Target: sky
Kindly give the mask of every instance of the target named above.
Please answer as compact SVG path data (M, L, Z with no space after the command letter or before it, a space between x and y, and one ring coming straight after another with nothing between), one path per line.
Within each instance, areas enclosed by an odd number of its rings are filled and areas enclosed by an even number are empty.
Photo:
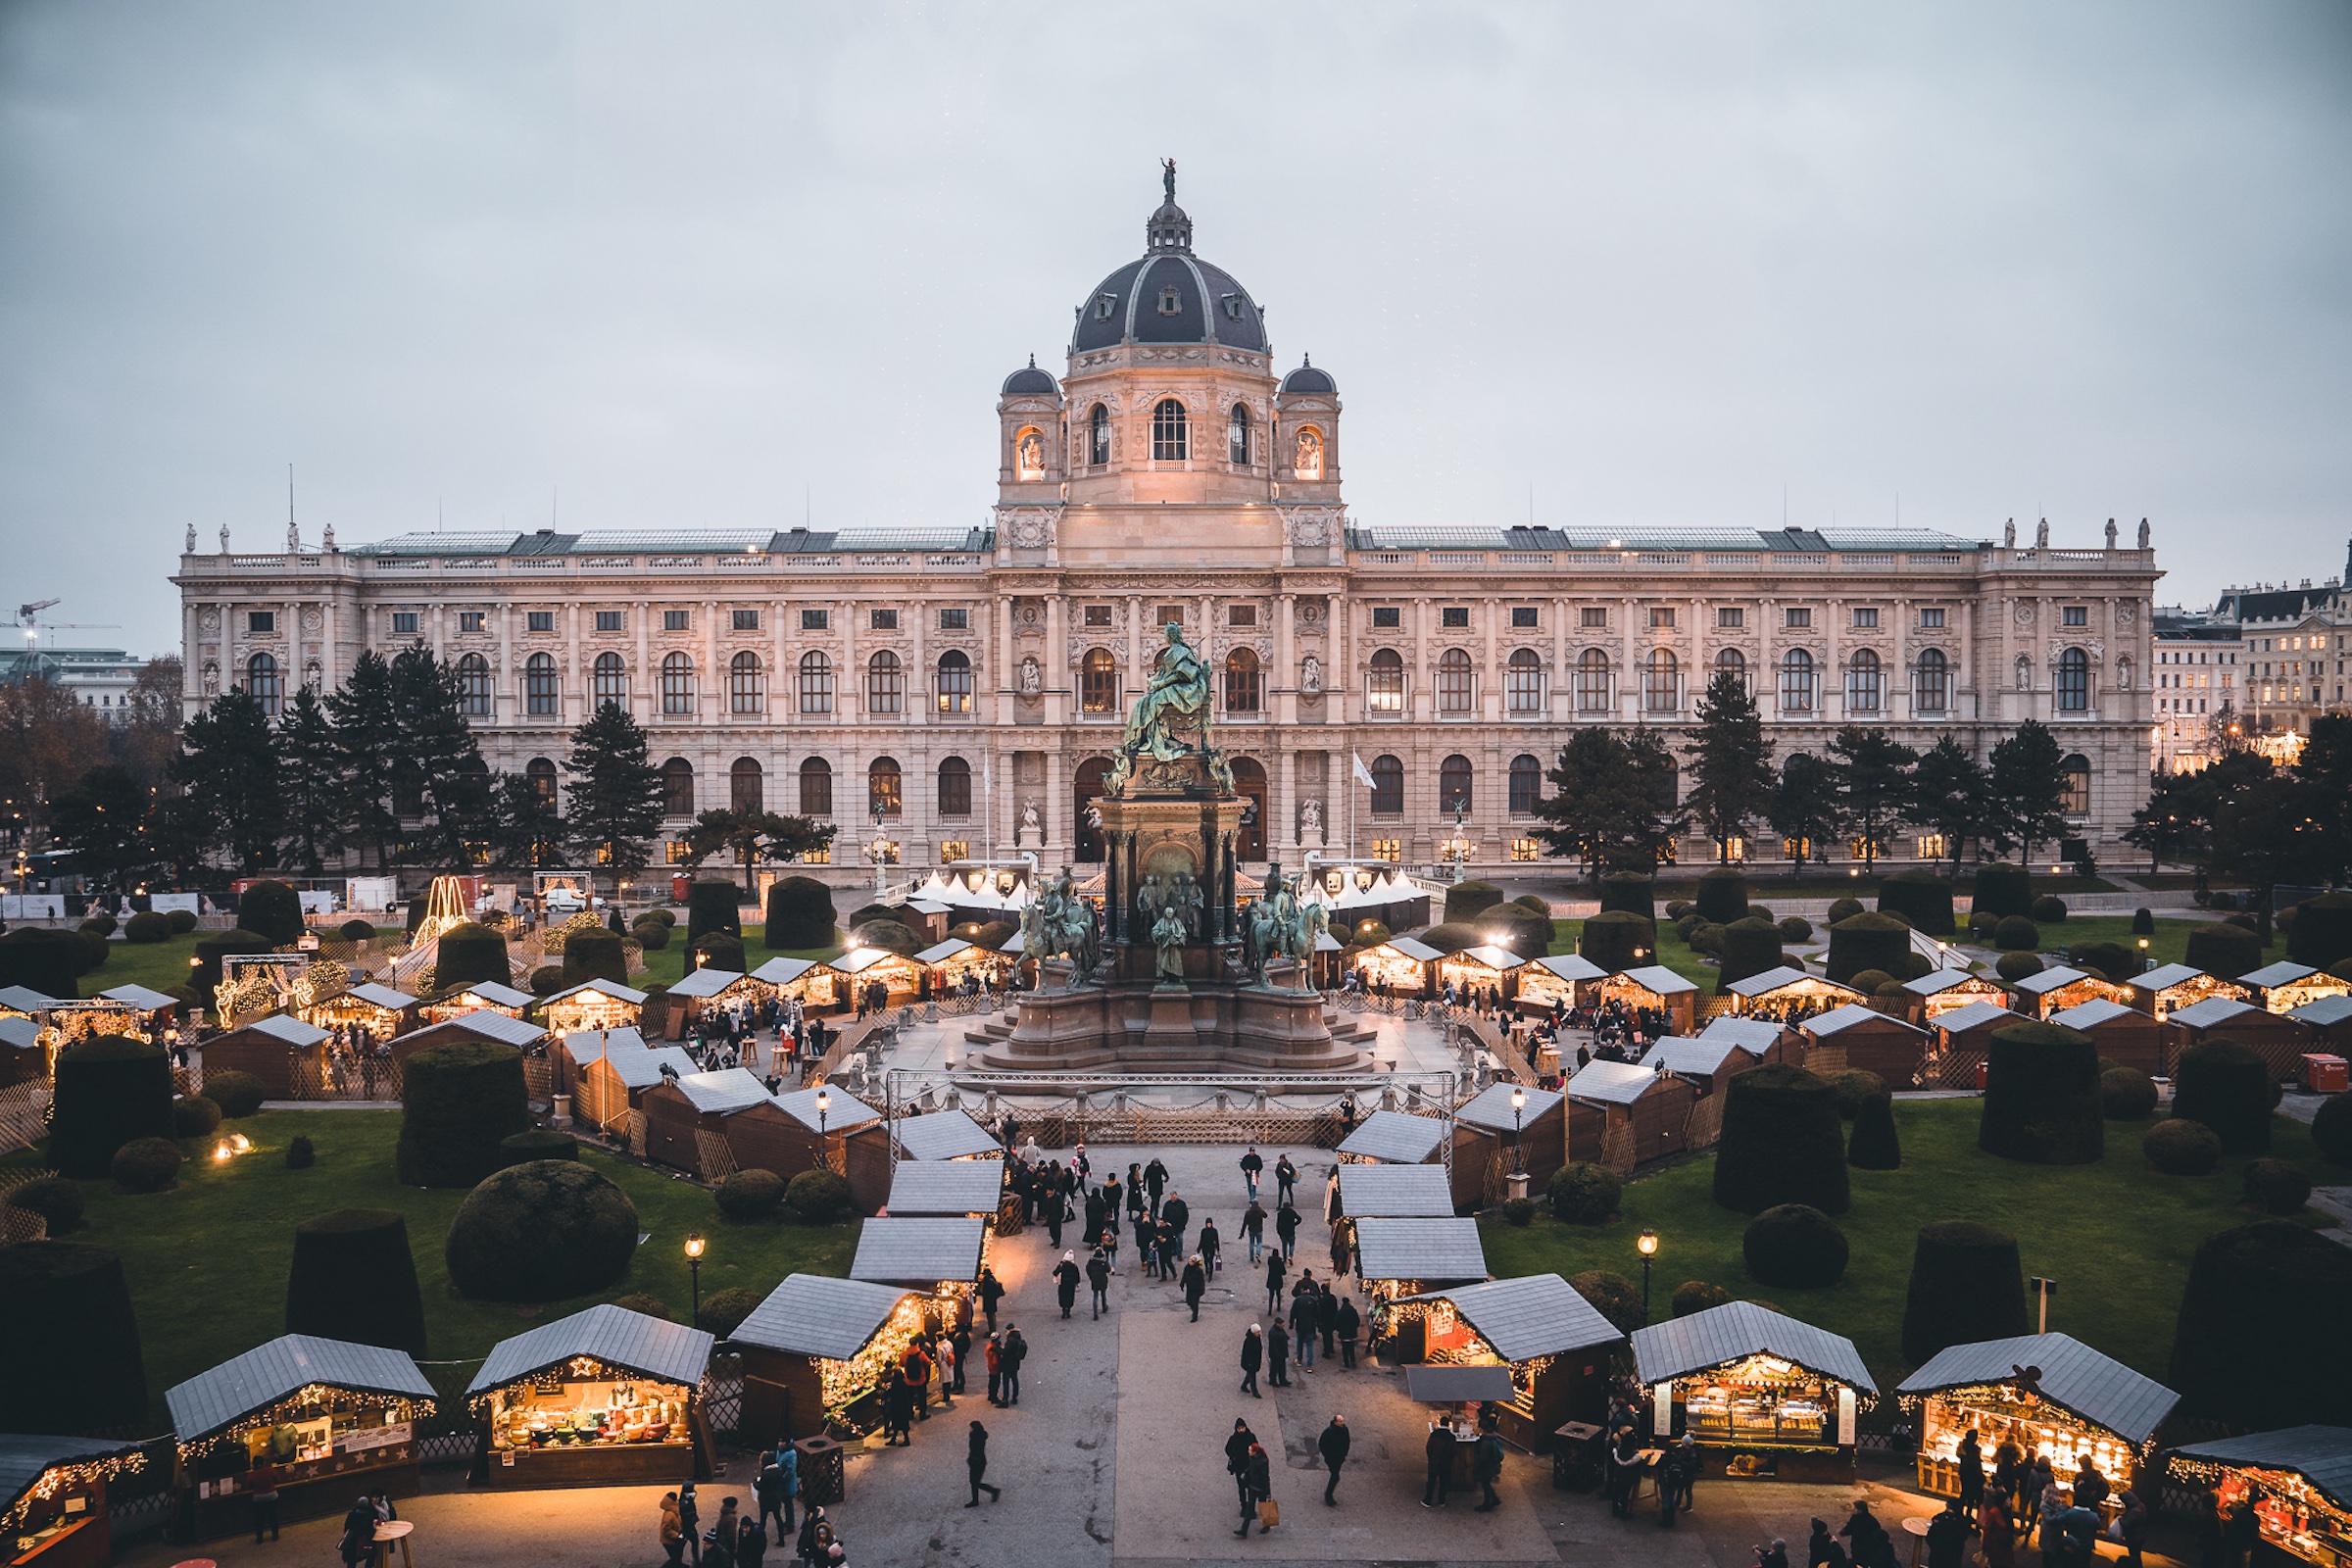
M165 652L178 642L174 570L184 529L258 551L283 546L289 464L302 538L351 544L411 530L979 524L994 497L997 386L1030 355L1058 371L1074 306L1141 248L1163 156L1175 156L1198 248L1265 304L1279 367L1310 353L1342 385L1349 509L1365 524L1911 524L1985 539L2046 515L2061 547L2151 519L2168 601L2202 606L2224 585L2340 574L2352 512L2352 6L2124 4L1048 5L135 3L0 3L0 609L55 596L56 644Z

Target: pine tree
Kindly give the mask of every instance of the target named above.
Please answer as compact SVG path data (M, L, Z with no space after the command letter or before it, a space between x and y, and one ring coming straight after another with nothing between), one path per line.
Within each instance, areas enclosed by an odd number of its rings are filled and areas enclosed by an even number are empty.
M74 851L78 867L96 883L121 885L127 873L153 863L157 857L147 834L150 795L126 767L109 763L88 770L71 792L53 803L55 838Z
M1728 670L1715 673L1696 707L1697 726L1691 743L1683 748L1692 785L1686 805L1696 824L1716 842L1719 861L1729 864L1733 840L1746 835L1750 823L1768 812L1775 785L1771 742L1763 734L1758 708L1740 677Z
M1580 729L1563 749L1548 776L1552 788L1538 808L1545 825L1535 830L1555 855L1582 859L1596 881L1604 865L1652 866L1671 841L1682 817L1674 802L1674 769L1671 756L1654 730L1635 730L1630 742L1603 728Z
M542 791L536 782L524 774L504 773L494 776L489 791L491 803L489 837L496 862L506 869L536 870L560 867L564 861L564 847L568 831L556 801Z
M574 843L591 852L619 878L643 869L666 812L667 788L662 770L650 761L648 739L641 726L618 705L608 702L573 732L564 770L572 776L566 819Z
M1989 801L1989 778L1984 766L1948 733L1920 758L1912 775L1910 819L1941 835L1955 875L1964 845L1984 835Z
M746 808L713 808L700 812L681 837L687 851L687 863L698 866L710 856L733 853L744 871L746 891L756 891L756 865L762 859L779 862L831 843L837 829L803 817Z
M185 789L191 807L179 816L179 831L201 831L206 848L225 847L240 871L249 875L269 867L274 859L282 822L279 761L275 740L261 702L241 688L231 688L187 723L184 749L172 765L173 776Z
M1812 858L1827 863L1827 844L1836 827L1838 806L1836 775L1827 760L1807 753L1793 753L1785 760L1767 818L1776 834L1798 845L1798 854L1791 861L1791 878L1800 877L1808 850Z
M332 723L315 690L307 684L299 687L282 714L278 728L281 785L288 853L312 875L322 871L325 857L340 850L339 825L345 797L341 755Z
M1991 754L1991 794L1994 811L2006 840L2023 847L2025 863L2032 864L2036 844L2060 839L2065 831L2062 756L2058 741L2040 721L2027 718L2014 733L1995 744Z
M488 773L476 739L463 711L456 671L419 644L397 655L391 666L395 719L402 739L394 770L396 795L416 805L425 823L410 845L412 858L427 863L455 867L469 863L468 846L485 840L490 807Z
M391 866L391 847L401 831L396 797L402 741L389 663L370 649L361 655L342 687L324 699L334 727L342 793L339 815L340 839L360 849L363 867L372 848L378 867Z
M1848 724L1840 727L1829 745L1838 792L1839 824L1861 841L1866 869L1873 868L1883 843L1905 819L1911 797L1911 771L1919 755L1874 726Z

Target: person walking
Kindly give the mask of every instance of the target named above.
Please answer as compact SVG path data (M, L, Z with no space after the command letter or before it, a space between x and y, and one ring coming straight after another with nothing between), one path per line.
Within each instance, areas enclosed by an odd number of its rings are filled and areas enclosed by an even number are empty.
M1257 1446L1257 1440L1246 1421L1238 1418L1224 1446L1227 1472L1235 1479L1243 1516L1247 1517L1251 1511L1247 1480L1248 1457L1250 1449Z
M1254 1397L1262 1397L1257 1386L1257 1376L1263 1361L1265 1348L1260 1325L1252 1323L1246 1333L1240 1353L1240 1362L1243 1374L1240 1392L1248 1393Z
M1301 1222L1300 1216L1295 1206L1286 1198L1277 1209L1275 1216L1276 1229L1284 1258L1289 1259L1295 1255L1297 1234Z
M1094 1319L1098 1320L1108 1309L1107 1287L1111 1277L1110 1264L1102 1251L1098 1250L1090 1259L1086 1272L1091 1291Z
M1242 1526L1235 1534L1246 1538L1254 1519L1261 1535L1269 1532L1274 1523L1260 1506L1271 1501L1271 1470L1269 1457L1261 1444L1252 1443L1246 1458L1242 1490Z
M1294 1202L1298 1172L1289 1155L1285 1152L1279 1156L1275 1170L1277 1185L1278 1204L1290 1204Z
M1002 1488L986 1483L988 1433L982 1422L975 1419L970 1421L967 1447L967 1471L970 1487L970 1498L965 1507L978 1507L980 1492L987 1492L992 1502L1001 1499Z
M910 1446L910 1430L911 1410L906 1381L902 1367L893 1365L886 1372L881 1391L881 1398L886 1446Z
M1929 1521L1925 1538L1928 1568L1965 1568L1968 1552L1969 1521L1958 1500L1954 1497Z
M736 1540L735 1560L736 1568L762 1568L765 1551L769 1544L764 1525L761 1521L756 1519L740 1527Z
M1198 1323L1200 1306L1206 1288L1206 1274L1201 1257L1196 1253L1187 1262L1182 1272L1181 1283L1184 1298L1191 1313L1191 1321Z
M1066 1207L1066 1199L1050 1177L1041 1186L1039 1200L1044 1206L1050 1248L1057 1250L1062 1247L1062 1232Z
M1139 1210L1132 1212L1131 1222L1140 1261L1140 1272L1147 1278L1158 1278L1157 1223Z
M1004 1354L1001 1337L992 1331L985 1344L985 1363L988 1375L988 1401L992 1406L1003 1407L1004 1401L1002 1395Z
M995 1275L991 1266L984 1265L977 1287L977 1291L990 1332L996 1333L999 1304L1005 1293L1004 1288Z
M1178 1192L1171 1189L1158 1213L1167 1232L1173 1239L1173 1250L1181 1254L1184 1250L1184 1235L1189 1225L1190 1215L1189 1206Z
M1283 1315L1282 1296L1286 1271L1286 1259L1278 1250L1267 1253L1265 1260L1266 1272L1265 1279L1267 1294L1267 1314L1278 1317Z
M1303 1280L1296 1290L1289 1307L1295 1356L1303 1372L1311 1375L1314 1369L1319 1295L1309 1281Z
M1145 1212L1147 1200L1145 1185L1141 1165L1132 1161L1128 1171L1125 1201L1128 1214L1132 1217Z
M1340 1298L1337 1309L1337 1336L1343 1368L1352 1370L1355 1365L1356 1339L1361 1327L1361 1316L1350 1298Z
M1017 1406L1019 1398L1021 1366L1028 1352L1027 1343L1014 1324L1007 1321L1004 1349L1004 1389L1006 1406Z
M1338 1298L1330 1282L1326 1281L1320 1288L1316 1303L1316 1325L1322 1340L1322 1354L1327 1361L1337 1354L1336 1342L1338 1323Z
M1448 1500L1451 1469L1457 1444L1448 1428L1434 1424L1425 1445L1425 1487L1421 1504L1425 1507L1445 1506Z
M703 1558L699 1525L699 1501L696 1489L690 1481L682 1486L679 1493L679 1514L686 1546L691 1560L699 1564Z
M953 1374L955 1394L961 1395L966 1392L965 1365L971 1352L972 1339L969 1298L958 1298L956 1320L949 1340L954 1352Z
M1260 1260L1268 1212L1253 1198L1245 1211L1241 1223L1248 1250L1249 1261L1254 1265Z
M1212 1217L1204 1219L1197 1240L1197 1250L1211 1277L1221 1269L1221 1238Z
M1259 1180L1264 1168L1263 1160L1254 1147L1250 1146L1239 1162L1245 1180L1248 1201L1253 1205L1257 1201Z
M1163 1192L1168 1184L1168 1172L1163 1164L1155 1155L1144 1169L1144 1181L1149 1202L1149 1213L1155 1220L1159 1217Z
M928 1421L928 1392L935 1365L920 1339L909 1346L903 1358L910 1408L917 1418Z
M280 1506L277 1467L266 1458L248 1471L247 1482L250 1491L255 1544L262 1544L266 1528L270 1542L279 1540Z
M1074 1251L1065 1250L1054 1271L1060 1315L1066 1321L1071 1315L1082 1274L1074 1259Z
M2142 1568L2142 1552L2147 1533L2148 1511L2133 1490L2128 1489L2119 1495L2122 1508L2114 1527L2116 1537L2123 1544L2122 1561L2130 1568Z
M777 1542L795 1529L794 1500L797 1490L797 1449L781 1442L755 1478L754 1491L760 1509L759 1518L762 1524L771 1517L777 1521Z
M664 1494L660 1506L659 1523L659 1538L665 1554L665 1562L673 1568L682 1563L686 1541L680 1514L678 1494L674 1492Z
M1290 1336L1282 1320L1277 1317L1268 1335L1267 1347L1270 1386L1289 1387L1288 1364L1290 1349Z
M1351 1445L1351 1435L1342 1416L1335 1413L1317 1440L1317 1447L1329 1476L1323 1499L1328 1506L1336 1506L1336 1492L1342 1469L1348 1458Z
M931 1347L939 1384L940 1403L943 1409L954 1409L952 1383L961 1364L951 1337L933 1340Z
M1976 1523L1981 1540L1982 1554L1988 1568L2014 1568L2015 1526L2006 1497L1996 1489L1984 1494L1978 1507Z
M1976 1429L1970 1428L1964 1434L1958 1445L1955 1455L1958 1488L1957 1500L1970 1529L1975 1529L1974 1522L1983 1500L1984 1480L1982 1449Z
M738 1497L730 1495L723 1498L721 1509L706 1544L706 1561L715 1563L718 1568L733 1568L740 1526Z
M1503 1465L1503 1451L1501 1440L1495 1431L1489 1429L1481 1434L1474 1445L1472 1460L1474 1478L1481 1489L1482 1498L1473 1511L1487 1512L1498 1509L1502 1503L1494 1484L1500 1476Z

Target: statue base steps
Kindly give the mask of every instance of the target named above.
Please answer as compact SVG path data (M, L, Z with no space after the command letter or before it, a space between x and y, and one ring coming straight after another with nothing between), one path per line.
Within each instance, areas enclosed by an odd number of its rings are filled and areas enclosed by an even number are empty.
M1371 1061L1354 1040L1338 1038L1324 1019L1320 994L1273 987L1116 981L1107 986L1027 993L1020 1000L1020 1020L1005 1036L975 1031L966 1038L983 1049L978 1065L995 1070L1035 1071L1068 1070L1329 1072L1367 1072Z

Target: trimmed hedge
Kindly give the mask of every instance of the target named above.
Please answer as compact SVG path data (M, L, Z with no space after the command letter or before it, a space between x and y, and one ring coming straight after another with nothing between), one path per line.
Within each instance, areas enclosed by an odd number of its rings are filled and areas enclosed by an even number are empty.
M299 896L287 883L265 879L250 886L238 899L237 915L239 927L261 934L278 947L298 943L306 932Z
M1886 914L1865 911L1831 924L1826 972L1832 982L1844 983L1852 976L1866 970L1877 970L1892 975L1910 949L1911 928L1899 919Z
M1481 933L1489 940L1506 949L1521 958L1547 956L1554 930L1551 918L1513 904L1503 904L1486 913L1480 920Z
M2030 870L2026 865L1992 862L1979 865L1975 877L1972 907L1975 912L1990 912L1997 916L2029 914L2034 897Z
M624 985L628 983L627 963L622 938L607 929L575 931L565 939L562 963L563 984L567 988L601 978Z
M1579 941L1579 954L1610 974L1644 965L1654 959L1656 939L1653 922L1639 913L1619 909L1603 911L1584 922Z
M1848 1069L1823 1076L1830 1085L1841 1119L1850 1120L1855 1118L1870 1099L1889 1092L1885 1080L1876 1073L1860 1069Z
M1833 926L1842 920L1851 918L1867 911L1859 900L1851 897L1841 897L1832 902L1825 917L1828 924Z
M1464 922L1448 921L1430 927L1419 933L1416 939L1432 949L1444 953L1451 953L1482 944L1483 937L1476 928Z
M688 909L688 940L690 944L708 932L722 930L740 940L741 934L739 900L744 894L732 881L697 880L689 885Z
M716 1292L702 1300L697 1326L724 1340L759 1307L763 1298L760 1293L743 1287L729 1287Z
M2313 1140L2323 1156L2337 1165L2352 1167L2352 1096L2334 1095L2325 1100L2316 1113L2310 1128Z
M754 1221L772 1217L783 1198L786 1184L782 1177L769 1170L756 1168L738 1171L727 1177L714 1194L716 1208L727 1218L739 1221Z
M1891 1094L1883 1091L1866 1100L1854 1119L1854 1125L1848 1142L1847 1162L1852 1168L1878 1170L1899 1169L1901 1164L1899 1134L1891 1109Z
M77 923L76 928L77 933L93 933L102 938L111 937L119 927L113 914L101 911L88 916Z
M1768 923L1776 922L1777 916L1769 906L1759 903L1751 903L1746 906L1744 917L1764 920Z
M1742 1256L1748 1276L1763 1284L1798 1288L1817 1288L1836 1284L1844 1275L1850 1248L1838 1227L1824 1211L1801 1203L1788 1203L1766 1209L1749 1224L1742 1236Z
M911 956L922 951L925 944L910 927L898 920L878 920L858 925L852 934L852 946L877 948L906 956Z
M2012 984L2042 972L2046 966L2037 953L2027 951L2015 951L2003 954L1995 962L1995 973L1999 978Z
M2134 937L2155 935L2155 924L2152 911L2144 906L2135 909L2131 921L2131 932Z
M150 910L133 913L124 924L124 937L126 942L138 945L150 945L166 941L171 936L171 923L166 915Z
M165 913L173 935L183 935L195 930L199 919L193 911L182 909L173 909Z
M173 1137L183 1140L207 1138L220 1127L223 1114L219 1104L205 1096L187 1096L175 1100L172 1106Z
M62 1177L44 1177L17 1186L5 1195L4 1205L41 1216L51 1238L62 1236L80 1226L86 1207L86 1200L77 1182Z
M1504 902L1501 889L1493 883L1481 880L1467 880L1451 886L1446 890L1445 904L1447 921L1474 921L1477 916Z
M289 1144L284 1158L285 1166L290 1169L309 1169L316 1163L316 1152L312 1139L307 1135L296 1135Z
M1644 1313L1641 1289L1631 1280L1612 1271L1591 1270L1571 1276L1568 1283L1613 1326L1628 1334L1643 1325Z
M1641 872L1619 871L1606 874L1601 881L1599 906L1602 913L1618 910L1634 913L1655 924L1654 878Z
M1866 969L1848 978L1845 983L1866 997L1876 997L1882 989L1890 987L1899 992L1901 983L1885 970Z
M1663 906L1664 915L1668 921L1679 924L1686 915L1695 913L1695 906L1690 900L1677 899L1668 901Z
M1731 984L1780 966L1786 962L1782 931L1767 921L1742 916L1722 927L1721 960L1717 983L1717 995L1725 994Z
M502 934L470 920L451 928L440 937L434 960L435 988L448 993L477 983L512 984L512 973L506 939Z
M1964 1220L1939 1220L1922 1226L1917 1235L1901 1329L1903 1358L1920 1365L1947 1347L2021 1336L2031 1332L2018 1245L2013 1235L1984 1224Z
M222 981L221 957L263 955L274 952L277 945L262 934L241 928L200 936L193 948L194 963L189 982L209 1005L215 990Z
M809 1224L831 1224L847 1216L852 1205L852 1193L848 1182L843 1176L828 1169L817 1168L801 1171L792 1178L786 1189L785 1201L797 1219Z
M2037 950L2041 941L2039 930L2033 920L2021 915L2005 915L1997 922L1992 934L1994 945L2006 952Z
M1734 1076L1727 1087L1713 1181L1713 1200L1718 1205L1751 1215L1785 1203L1804 1203L1830 1214L1845 1213L1851 1202L1841 1125L1835 1093L1828 1080L1787 1064L1767 1064Z
M2293 906L2294 919L2288 932L2287 956L2294 961L2322 969L2352 956L2352 893L2336 891L2323 893Z
M2171 1175L2197 1176L2209 1174L2218 1167L2223 1152L2220 1137L2200 1122L2176 1117L2159 1122L2142 1137L2143 1158L2157 1170Z
M79 999L78 979L97 965L89 945L74 932L24 926L0 937L0 986L20 985L59 1001Z
M713 931L697 940L693 950L697 959L693 966L742 973L749 969L745 948L740 939L721 932ZM917 948L906 950L909 954L921 950Z
M416 1267L403 1213L391 1209L351 1207L312 1217L297 1224L285 1301L285 1332L399 1349L421 1358L426 1352L426 1327Z
M2059 1025L2028 1021L1995 1030L1989 1038L1979 1141L1980 1149L2000 1157L2027 1162L2064 1164L2096 1162L2104 1152L2104 1122L2097 1050L2090 1037Z
M2071 965L2098 975L2116 984L2124 984L2140 972L2140 962L2133 951L2116 942L2091 942L2071 949L2069 959Z
M577 1140L573 1133L552 1128L534 1128L501 1138L499 1146L509 1166L543 1159L577 1159L579 1155Z
M2068 917L2068 907L2064 901L2054 896L2046 895L2035 898L2030 909L2031 918L2036 922L2047 924L2064 923Z
M2250 1161L2242 1176L2244 1200L2273 1215L2289 1216L2299 1213L2308 1202L2314 1186L2302 1169L2290 1161L2267 1157Z
M1879 911L1902 918L1917 931L1936 937L1952 937L1955 933L1952 885L1933 870L1922 867L1897 872L1882 880L1878 898Z
M631 1311L664 1321L672 1321L671 1311L666 1302L656 1297L645 1294L632 1294L615 1298L611 1304Z
M377 934L375 926L368 920L362 918L353 918L342 923L338 928L338 935L342 940L357 945L372 941Z
M2118 1064L2103 1070L2100 1076L2100 1091L2103 1114L2109 1121L2141 1122L2152 1113L2160 1098L2153 1080L2142 1070Z
M1555 1217L1563 1222L1588 1226L1602 1224L1618 1211L1622 1195L1622 1179L1608 1166L1592 1162L1578 1162L1564 1165L1552 1173L1545 1192Z
M1792 915L1778 920L1777 929L1785 943L1806 943L1812 938L1814 929L1811 922L1804 917Z
M1697 911L1711 921L1727 926L1746 917L1749 890L1746 874L1735 868L1719 866L1706 871L1699 879L1694 906Z
M664 951L670 942L671 926L660 920L645 917L640 919L631 927L631 933L646 953Z
M172 1186L185 1158L178 1143L172 1138L152 1137L136 1139L122 1145L115 1152L111 1163L111 1172L119 1188L133 1194L154 1194Z
M163 1049L120 1035L90 1038L61 1054L57 1059L48 1147L49 1165L65 1176L91 1180L111 1175L117 1151L138 1139L168 1140L173 1133L173 1085L170 1058Z
M2342 1332L2345 1300L2352 1299L2352 1251L2288 1220L2268 1219L2209 1236L2196 1250L2181 1301L2167 1384L2182 1396L2181 1412L2256 1432L2307 1423L2339 1422L2352 1403L2352 1343ZM2293 1357L2292 1375L2281 1375L2281 1355Z
M514 1048L487 1040L432 1046L410 1056L405 1064L403 1117L396 1157L397 1180L409 1187L466 1188L475 1186L507 1163L501 1141L530 1127L522 1057Z
M2264 966L2263 946L2257 933L2244 927L2227 923L2215 923L2194 927L2188 936L2184 960L2188 966L2222 978L2232 979Z
M829 887L810 877L797 875L779 879L767 889L764 910L764 945L770 950L822 948L833 943L838 918Z
M2282 1097L2263 1058L2233 1041L2215 1037L2182 1053L2175 1066L2173 1115L2204 1123L2220 1137L2226 1154L2264 1153L2271 1148L2271 1112Z
M559 963L542 965L532 971L527 980L527 987L536 997L549 997L567 988L563 966Z
M218 1105L225 1118L237 1119L257 1114L267 1098L266 1085L255 1075L231 1069L207 1071L204 1082L204 1095Z
M444 1251L452 1282L468 1298L494 1300L548 1301L603 1290L627 1274L637 1245L638 1215L634 1204L619 1187L584 1163L573 1160L539 1160L510 1167L489 1176L468 1195L451 1224Z
M124 1272L117 1252L98 1245L51 1240L0 1247L0 1343L12 1348L10 1370L0 1381L0 1431L23 1434L77 1434L129 1426L146 1430L148 1396L137 1324Z
M1677 1287L1672 1297L1672 1315L1679 1318L1728 1303L1733 1299L1729 1292L1706 1281L1690 1280Z

